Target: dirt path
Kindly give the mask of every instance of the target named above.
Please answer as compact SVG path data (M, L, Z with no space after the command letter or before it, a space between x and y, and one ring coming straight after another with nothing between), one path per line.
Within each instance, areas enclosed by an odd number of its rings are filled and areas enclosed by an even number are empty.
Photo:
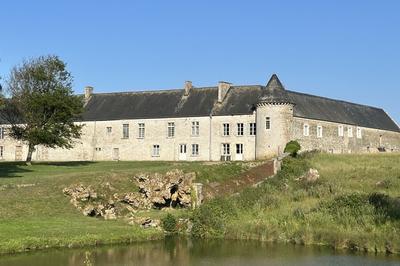
M270 176L274 174L273 164L273 160L272 160L264 163L264 164L254 167L234 178L223 182L213 182L204 185L203 190L204 200L210 199L218 196L227 195L231 195L240 191L247 187L254 185L260 182Z

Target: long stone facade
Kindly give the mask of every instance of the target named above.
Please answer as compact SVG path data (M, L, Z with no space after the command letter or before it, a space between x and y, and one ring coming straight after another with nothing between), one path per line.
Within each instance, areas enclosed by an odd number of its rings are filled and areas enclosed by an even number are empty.
M98 114L99 110L93 111L95 120L87 115L80 123L84 125L81 138L76 140L73 149L52 149L41 146L37 146L32 159L36 161L88 161L121 160L148 161L152 160L163 161L218 161L222 160L245 161L269 158L281 154L287 142L291 140L298 140L304 150L320 150L333 153L389 152L400 152L400 128L380 109L364 107L375 116L380 115L389 122L382 124L377 123L376 128L364 126L369 122L359 118L360 124L348 123L343 115L342 121L328 121L321 119L315 119L313 113L307 117L300 117L306 111L298 99L299 105L291 97L284 89L277 77L273 76L266 87L254 88L239 88L235 92L226 81L219 87L214 90L219 92L212 94L212 89L208 88L198 92L186 82L183 97L176 102L184 107L185 101L190 101L190 94L203 93L206 89L213 96L211 110L199 111L197 115L172 115L166 118L162 113L146 117L136 118L129 114L107 119ZM26 145L9 137L6 123L0 132L0 160L11 161L25 160L28 150ZM250 108L245 112L240 112L231 104L242 97L251 98L242 94L245 89L256 95L246 103L239 102L238 105L247 104ZM86 112L90 114L92 108L99 108L94 104L90 108L90 99L96 95L90 87L86 92L87 103ZM208 96L204 96L199 104L204 104ZM223 111L229 107L231 113ZM117 96L125 100L122 94ZM353 108L361 108L358 104ZM313 105L312 99L308 101Z

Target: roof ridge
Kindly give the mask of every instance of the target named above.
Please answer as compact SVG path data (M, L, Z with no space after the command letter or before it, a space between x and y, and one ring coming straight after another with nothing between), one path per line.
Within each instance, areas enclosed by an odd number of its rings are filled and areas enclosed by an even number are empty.
M322 96L315 95L307 93L299 92L295 91L287 90L287 92L291 93L304 95L313 97L318 98L325 99L333 101L345 103L355 105L360 106L377 109L380 110L384 110L383 108L372 106L369 105L356 103L343 100L339 99L330 98Z

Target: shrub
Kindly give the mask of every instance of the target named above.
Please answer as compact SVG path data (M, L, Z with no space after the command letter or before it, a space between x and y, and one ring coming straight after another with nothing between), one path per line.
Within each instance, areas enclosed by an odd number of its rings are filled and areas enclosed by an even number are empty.
M380 193L372 193L369 197L368 199L370 204L374 206L376 210L387 217L394 219L400 219L400 199L398 198L393 198L387 195Z
M225 232L225 228L227 221L231 218L236 216L237 210L232 201L234 199L222 198L215 198L205 203L198 208L194 210L192 217L193 224L192 231L192 236L202 238L207 237L222 237Z
M293 157L296 157L298 153L298 152L301 148L300 143L299 145L298 141L292 140L287 143L285 147L284 152L291 153L289 154Z
M166 232L171 233L176 233L177 231L177 221L175 217L171 214L168 213L166 216L161 219L162 224L161 222L162 227Z

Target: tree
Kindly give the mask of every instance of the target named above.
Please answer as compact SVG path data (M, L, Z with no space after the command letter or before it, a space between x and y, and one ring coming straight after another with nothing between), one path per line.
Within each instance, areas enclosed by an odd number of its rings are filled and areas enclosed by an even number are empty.
M30 164L34 150L37 145L53 148L59 147L69 149L73 147L74 139L80 138L82 126L78 124L74 123L79 118L83 111L83 100L81 96L73 95L72 86L72 76L66 69L66 64L56 56L44 56L37 58L24 61L21 65L13 68L10 75L7 88L10 98L6 99L4 108L0 114L4 120L8 122L11 126L9 135L15 139L24 141L28 146L28 154L25 162Z

